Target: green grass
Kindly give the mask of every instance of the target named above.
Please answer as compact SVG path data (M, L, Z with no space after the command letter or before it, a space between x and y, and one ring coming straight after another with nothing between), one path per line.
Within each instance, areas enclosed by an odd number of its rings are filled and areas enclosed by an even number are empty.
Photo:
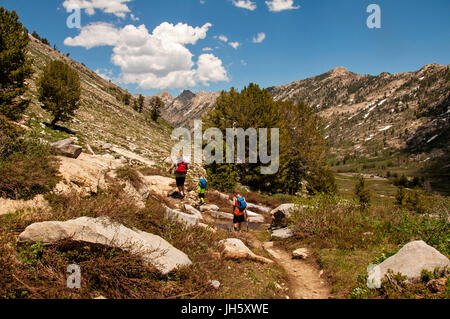
M371 190L372 196L372 203L378 204L382 204L386 202L392 202L394 199L397 191L397 187L393 186L388 180L379 180L368 178L366 180L367 187ZM336 182L338 186L338 195L348 200L355 199L354 190L357 180L358 180L357 175L353 176L348 176L341 174L335 174Z
M300 241L302 246L311 248L328 277L335 295L340 298L349 297L354 288L361 288L358 278L367 271L367 267L373 263L382 261L378 257L383 254L389 256L396 252L404 245L414 240L422 240L434 247L445 255L450 256L450 247L448 243L450 236L450 229L447 221L450 209L450 202L445 198L433 195L422 203L427 207L428 214L419 214L406 207L399 207L388 201L380 202L373 202L369 208L363 209L354 201L344 201L340 198L321 195L310 199L299 199L299 204L305 204L311 207L302 210L291 217L291 224L295 236L282 244L289 250L297 249Z
M28 135L23 138L8 143L8 147L12 150L0 158L0 196L12 199L21 199L28 200L34 198L34 196L50 192L56 185L59 182L58 161L52 154L49 146L42 144L32 135ZM0 143L1 150L5 147L3 139Z

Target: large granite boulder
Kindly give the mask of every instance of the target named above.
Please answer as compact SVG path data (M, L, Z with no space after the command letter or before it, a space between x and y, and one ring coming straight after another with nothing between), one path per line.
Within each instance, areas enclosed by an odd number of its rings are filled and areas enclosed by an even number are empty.
M63 157L58 157L60 163L59 172L62 178L61 182L55 187L55 192L66 194L75 191L82 196L89 196L93 194L97 194L100 189L107 189L106 175L108 172L123 165L112 157L106 156L93 156L83 153L76 159Z
M283 204L278 207L274 209L270 212L270 214L272 218L272 225L277 226L285 226L287 221L291 216L293 212L298 211L298 209L297 205L293 204Z
M388 272L388 270L392 270L394 274L400 273L408 278L409 281L414 282L420 280L422 270L426 270L432 272L437 268L443 269L446 267L450 267L450 260L434 248L428 245L423 241L414 241L407 244L395 254L374 268L369 275L369 280L371 279L376 280L375 276L378 276L382 280Z
M36 223L29 226L19 235L18 242L21 243L43 241L44 244L51 244L66 240L70 240L94 244L98 244L121 249L130 253L141 256L144 261L153 265L163 274L167 274L178 268L185 267L191 265L192 263L186 254L175 248L162 238L152 234L128 228L123 225L113 222L107 218L96 218L82 217L77 219L64 222L49 221L49 222Z

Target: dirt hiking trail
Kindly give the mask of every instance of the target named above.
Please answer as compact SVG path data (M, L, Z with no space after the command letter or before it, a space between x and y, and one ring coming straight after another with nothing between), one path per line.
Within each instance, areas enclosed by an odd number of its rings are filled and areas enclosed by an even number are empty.
M273 242L268 242L263 244L264 249L272 256L274 260L284 268L288 275L290 280L289 285L290 285L289 296L292 299L328 299L331 295L331 291L327 283L325 278L321 278L320 269L304 260L293 259L291 255L283 249L273 245Z
M287 274L289 279L289 292L288 294L290 299L328 299L332 297L330 285L324 277L318 266L309 260L293 259L292 254L280 247L275 246L273 242L262 242L253 234L247 230L246 235L251 247L258 249L262 249L266 250L274 261L282 267L283 267ZM261 230L256 230L254 231L258 232Z

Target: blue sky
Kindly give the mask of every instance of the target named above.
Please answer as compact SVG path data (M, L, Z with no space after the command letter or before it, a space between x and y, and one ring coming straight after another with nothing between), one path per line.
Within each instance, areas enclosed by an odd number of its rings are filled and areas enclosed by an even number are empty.
M232 86L241 88L252 81L265 88L287 83L323 73L337 66L343 66L356 73L367 74L378 74L385 71L393 73L417 70L428 63L450 64L450 0L415 1L411 0L275 0L275 11L270 9L265 0L110 0L106 6L104 0L86 0L92 8L84 7L81 12L81 29L69 29L65 23L69 14L63 4L83 2L78 0L50 0L42 1L20 0L1 0L0 5L17 11L21 20L31 33L34 29L65 53L70 52L72 58L109 77L134 93L152 95L167 88L174 96L184 89L214 91L227 90ZM369 15L365 10L373 2L381 7L381 29L369 29L365 23ZM254 39L261 33L261 43L254 43ZM237 6L246 4L251 10Z

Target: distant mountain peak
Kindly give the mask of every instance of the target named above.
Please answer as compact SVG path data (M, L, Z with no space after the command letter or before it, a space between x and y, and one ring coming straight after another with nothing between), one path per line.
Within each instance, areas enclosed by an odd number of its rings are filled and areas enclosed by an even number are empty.
M187 100L191 99L195 97L195 95L192 91L188 90L184 90L178 97L178 99Z
M159 93L155 96L164 97L172 97L169 91L167 90L164 91Z
M340 76L352 74L347 68L340 66L337 67L330 71L331 75L336 76Z

